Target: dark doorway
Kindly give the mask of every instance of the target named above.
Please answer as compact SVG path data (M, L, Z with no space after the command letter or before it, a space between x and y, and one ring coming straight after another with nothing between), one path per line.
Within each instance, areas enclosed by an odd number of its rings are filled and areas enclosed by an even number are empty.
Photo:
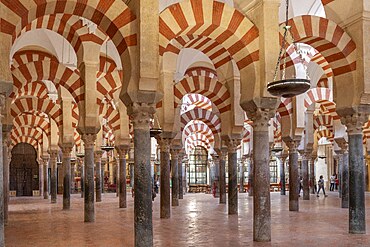
M12 159L10 165L10 191L16 191L16 196L33 196L33 190L39 190L39 165L37 161L37 155L36 151L33 146L25 143L20 143L15 146L12 150Z

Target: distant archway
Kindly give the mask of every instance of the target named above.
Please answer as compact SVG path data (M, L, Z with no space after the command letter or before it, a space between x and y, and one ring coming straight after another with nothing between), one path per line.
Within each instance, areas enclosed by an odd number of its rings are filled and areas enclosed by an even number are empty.
M33 196L33 191L39 190L39 165L37 161L37 153L35 149L32 145L25 143L18 143L12 150L12 157L10 165L10 191L15 191L17 196Z

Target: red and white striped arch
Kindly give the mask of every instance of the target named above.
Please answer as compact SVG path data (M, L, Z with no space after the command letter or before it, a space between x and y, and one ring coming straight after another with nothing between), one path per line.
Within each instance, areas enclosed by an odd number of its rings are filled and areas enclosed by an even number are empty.
M207 150L211 148L213 143L211 143L209 139L204 135L200 133L193 133L186 138L185 145L188 149L192 149L197 146L195 145L200 142L204 143L207 147Z
M333 143L334 139L334 133L330 130L326 128L327 129L319 130L316 132L317 141L319 141L321 138L326 137L328 141L329 141Z
M194 108L199 108L207 110L212 111L212 104L211 100L204 96L199 94L187 94L186 97L187 98L183 97L182 102L182 109L181 114L185 112Z
M77 129L75 129L74 132L74 136L75 146L78 147L82 148L82 141L81 136L77 131ZM76 149L80 150L79 148Z
M39 128L44 131L44 133L48 136L50 136L50 126L49 119L34 115L25 113L26 114L19 115L14 118L13 121L14 128L19 128L23 126L25 127L38 128Z
M53 55L43 51L35 50L20 50L22 51L18 51L14 54L12 59L11 70L13 70L21 65L33 62L38 61L50 60L55 62L59 62L57 58Z
M19 137L24 136L30 137L38 141L38 143L42 144L42 135L43 133L41 129L37 128L25 127L24 126L17 128L13 127L11 131L11 135L15 137L15 138Z
M182 133L182 139L183 143L185 142L186 138L194 133L198 133L202 134L207 137L208 141L212 143L214 142L214 135L208 125L201 121L192 121L187 125L186 125Z
M221 128L221 121L219 117L211 111L206 111L208 110L197 108L191 109L193 110L188 111L181 115L181 131L183 131L185 126L191 121L194 120L198 120L202 121L206 124L208 125L214 135L215 135L220 132Z
M114 70L114 71L102 74L102 76L98 79L97 84L97 93L98 91L97 100L97 104L101 105L104 97L112 97L114 91L115 91L119 88L121 88L121 81L123 77L122 71L120 70Z
M274 144L281 143L282 143L282 138L281 121L281 115L278 113L276 113L273 119L273 128L274 140Z
M61 110L59 105L52 102L51 100L47 99L40 99L34 97L30 98L17 98L11 106L10 109L11 116L15 118L16 117L24 113L42 112L46 114L56 122L57 126L62 126L63 123L62 118L62 110Z
M320 129L320 126L324 126L325 127L333 132L334 132L334 127L333 129L334 123L334 121L332 116L330 115L325 115L321 114L319 115L315 115L313 121L314 129Z
M185 72L184 76L186 77L190 77L199 76L207 77L215 79L217 79L217 73L215 70L205 67L201 67L197 66L199 67L194 67L188 68Z
M350 73L356 69L356 44L344 30L338 25L332 21L324 18L308 15L294 17L287 22L291 27L291 31L294 38L297 42L305 43L311 46L321 53L326 60L331 66L334 76Z
M321 53L317 53L316 55L312 57L311 62L314 62L318 64L323 70L326 77L326 78L330 78L333 77L333 72L330 65L323 55Z
M12 135L11 138L11 148L12 148L16 145L20 143L27 143L31 145L36 149L34 150L38 150L38 148L39 142L33 138L28 136L20 136L16 137Z
M245 127L247 126L244 126L242 134L242 142L245 143L249 143L251 139L251 132Z
M209 77L199 76L194 77L186 77L179 82L174 85L175 105L175 109L180 104L182 99L185 95L190 93L195 94L200 94L208 98L216 105L218 109L221 114L231 110L231 105L230 94L227 88L221 83L217 79L213 79Z
M258 52L259 40L258 28L241 13L237 10L232 8L226 4L217 1L207 0L186 0L172 5L165 9L160 15L159 23L160 35L159 39L160 47L160 54L163 54L177 37L187 35L195 35L212 39L222 46L235 61L239 69L241 74L250 76L250 80L254 83L255 73L255 63L259 58Z
M34 96L39 98L42 99L48 98L48 90L43 81L34 81L29 83L28 83L17 90L17 95L14 94L10 96L14 99L23 96Z
M195 141L194 141L185 146L186 148L186 153L188 153L188 154L192 152L194 148L199 146L202 147L208 151L211 147L211 146L201 140L197 140Z
M74 15L83 17L95 23L101 30L104 33L110 37L116 47L118 52L121 56L122 64L125 64L124 68L125 82L129 81L131 73L130 54L130 46L136 46L137 42L137 32L136 17L123 1L117 1L109 0L105 1L87 0L83 1L75 0L66 1L44 0L29 1L25 4L18 0L2 2L6 14L2 18L1 29L3 33L12 35L14 41L21 31L34 20L43 16L58 14Z
M277 113L279 113L280 117L290 116L293 110L292 99L290 98L281 98L282 102L279 105L278 110L277 108Z
M321 105L321 110L323 114L330 114L333 118L334 120L338 120L339 118L338 114L336 112L335 103L333 103L332 98L332 94L330 89L318 87L319 88L315 88L311 89L305 93L304 104L304 105L306 111L308 107L314 103L320 103Z
M12 71L14 90L12 91L17 91L23 86L30 82L42 80L48 80L52 81L56 84L56 88L60 88L58 87L61 86L65 87L71 94L77 103L82 100L84 100L84 84L80 77L79 73L77 71L73 71L65 66L53 61L48 60L44 61L37 61L25 64L22 65Z

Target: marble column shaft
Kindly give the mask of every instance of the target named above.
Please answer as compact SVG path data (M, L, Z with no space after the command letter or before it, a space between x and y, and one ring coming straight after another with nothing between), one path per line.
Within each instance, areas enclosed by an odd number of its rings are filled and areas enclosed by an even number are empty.
M362 133L357 134L349 134L349 175L349 232L355 234L366 234L365 193L365 183L364 176L365 172L364 169L363 154Z
M309 162L310 158L309 155L310 151L309 153L305 153L302 158L302 170L303 188L303 200L310 200L309 182L309 173L308 171L309 167Z
M96 134L83 134L82 139L84 142L85 155L84 158L84 178L85 176L84 183L84 222L95 222L95 218L94 191L94 143L96 139Z
M5 246L4 229L5 222L4 221L4 188L3 184L4 180L3 174L4 164L4 156L3 145L4 147L3 138L3 132L2 117L3 119L2 112L2 108L5 102L5 97L2 95L0 95L0 146L0 175L0 246Z
M100 177L101 178L100 181L101 192L103 195L104 191L104 177L105 165L105 161L101 160L101 164Z
M179 154L178 167L178 173L179 189L179 199L183 199L183 170L182 166L183 154L181 154L180 156Z
M10 132L3 132L3 183L4 203L4 223L6 226L8 222L8 218L9 198L9 173L10 159L11 153L9 152L10 148L9 149L10 143ZM0 123L1 121L1 116L0 118Z
M100 150L96 150L94 154L95 156L95 175L95 184L96 198L96 202L101 202L102 200L102 194L101 179L102 181L101 172L101 159L103 152Z
M63 164L62 162L63 168L63 210L69 210L71 205L70 200L71 200L70 196L71 192L71 153L73 145L71 144L63 144L62 148L63 156Z
M280 194L282 195L286 195L286 187L285 170L285 163L287 156L288 155L284 154L282 156L281 154L280 165L280 179L281 187Z
M85 184L85 171L84 158L81 158L79 162L80 162L80 170L81 174L80 179L81 197L82 198L84 198Z
M56 150L51 150L50 153L50 169L51 167L50 185L51 203L56 203L57 201L57 191L58 187L57 180L57 157L58 151Z
M253 185L254 163L253 157L251 157L248 164L249 167L248 168L248 196L252 197L253 195L253 187L254 187Z
M238 212L238 195L237 166L237 148L240 143L240 139L230 139L226 141L226 144L228 148L228 179L229 177L228 186L228 214L230 215L237 214Z
M150 120L153 116L154 110L153 108L140 105L135 105L128 109L128 114L130 110L134 131L134 195L134 227L135 247L149 247L153 246L153 233L152 210L152 189L151 166L150 162L151 154L151 143L149 126Z
M160 181L161 179L160 188L160 218L170 218L171 213L170 208L170 200L171 202L170 193L170 143L173 139L165 138L159 138L160 150Z
M126 181L126 154L127 154L129 150L129 146L119 146L117 148L119 156L119 208L126 208L127 206L127 200Z
M43 193L44 199L48 199L49 198L48 183L48 172L49 162L49 158L43 158L43 186L44 188Z
M298 155L297 146L300 142L292 140L285 143L288 145L289 149L289 211L299 211L299 185L298 162Z
M315 159L316 159L315 157L311 157L310 170L309 179L310 177L310 193L312 194L316 194L315 189L315 182L316 184L315 177Z
M220 173L219 182L220 194L219 203L222 204L226 204L226 174L225 170L226 163L225 158L226 160L226 154L227 150L223 148L222 149L219 155L220 159L219 160L219 175Z
M175 149L171 149L171 155L172 173L172 206L179 206L179 183L178 172L179 154L179 150Z
M268 123L270 118L268 112L261 111L253 119L253 151L254 149L253 158L253 230L253 240L259 242L266 242L271 241L271 212L270 189L270 172L269 163L270 159L269 142Z
M341 178L341 185L340 183L341 189L341 207L344 208L349 208L349 155L347 150L346 149L343 153L342 171Z

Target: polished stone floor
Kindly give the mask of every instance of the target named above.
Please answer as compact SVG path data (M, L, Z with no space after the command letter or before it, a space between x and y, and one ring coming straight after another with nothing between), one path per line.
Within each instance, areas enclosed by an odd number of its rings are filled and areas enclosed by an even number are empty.
M367 224L368 230L366 235L348 235L348 209L340 209L340 200L335 192L329 192L329 198L312 196L310 201L304 201L300 198L300 212L288 212L288 196L281 196L277 193L271 193L272 209L272 243L253 243L252 222L253 214L252 210L253 200L245 194L239 194L239 215L227 216L227 206L218 204L218 200L207 194L186 194L178 207L172 207L172 218L163 220L159 218L159 196L156 197L153 208L154 236L154 246L196 247L201 246L219 247L228 246L232 247L245 246L326 246L334 247L347 246L370 246L370 193L366 194L367 216ZM103 194L103 202L96 203L96 223L83 223L83 199L75 193L72 197L72 209L68 211L62 211L62 197L58 195L58 204L52 204L40 198L11 198L9 209L9 222L5 229L5 241L7 247L16 246L133 246L133 199L129 193L128 198L128 209L118 209L118 198L113 194Z

